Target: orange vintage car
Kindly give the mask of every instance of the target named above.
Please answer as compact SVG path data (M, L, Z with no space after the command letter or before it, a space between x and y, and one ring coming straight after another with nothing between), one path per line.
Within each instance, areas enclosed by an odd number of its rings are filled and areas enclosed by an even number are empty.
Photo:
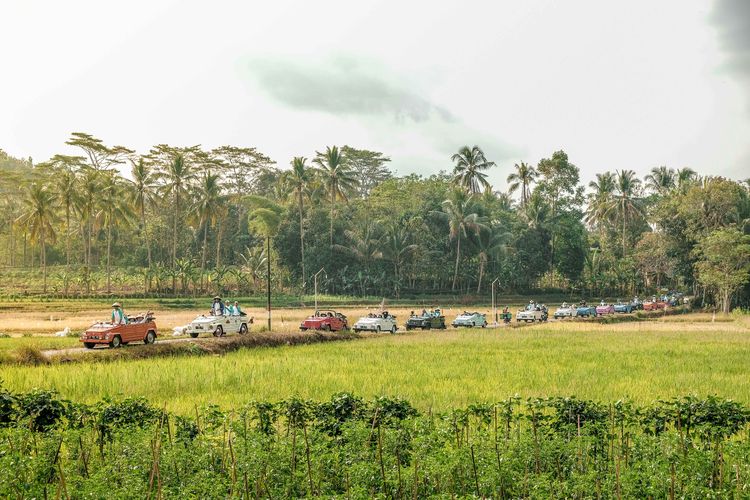
M79 339L87 349L92 349L98 344L105 344L112 348L116 348L131 342L144 342L144 344L153 344L157 336L157 329L153 313L149 312L135 317L128 317L128 324L113 324L109 322L97 322L82 333Z

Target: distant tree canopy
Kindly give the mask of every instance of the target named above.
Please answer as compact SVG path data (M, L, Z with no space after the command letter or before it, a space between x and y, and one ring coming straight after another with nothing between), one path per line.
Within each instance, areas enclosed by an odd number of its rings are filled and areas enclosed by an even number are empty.
M198 146L179 147L160 144L141 154L123 146L110 146L90 134L73 132L67 144L79 150L75 155L57 155L39 164L0 153L0 259L7 268L38 268L45 278L39 288L65 294L111 292L127 276L138 274L143 293L177 294L229 290L251 294L265 287L267 259L273 260L272 277L276 290L309 291L311 276L322 268L321 289L337 293L384 296L451 292L459 294L484 293L497 277L501 291L565 290L587 297L652 293L668 287L696 292L700 299L725 309L748 300L747 235L750 230L750 195L748 183L659 166L641 180L630 170L599 173L586 189L580 183L580 171L563 150L537 162L515 164L508 174L508 192L494 191L487 174L498 167L479 146L464 146L444 162L448 171L429 176L397 176L387 167L391 159L383 153L347 146L326 146L290 160L285 169L254 147L224 146L208 150ZM261 197L278 210L269 211L258 204Z

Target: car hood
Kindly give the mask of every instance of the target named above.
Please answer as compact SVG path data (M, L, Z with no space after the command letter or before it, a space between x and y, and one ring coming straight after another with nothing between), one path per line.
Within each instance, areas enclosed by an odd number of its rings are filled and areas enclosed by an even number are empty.
M376 324L385 319L383 318L376 318L362 317L358 319L357 324L361 324L365 325L372 324Z
M224 319L216 316L200 316L193 320L192 324L198 325L202 325L211 323L221 319Z

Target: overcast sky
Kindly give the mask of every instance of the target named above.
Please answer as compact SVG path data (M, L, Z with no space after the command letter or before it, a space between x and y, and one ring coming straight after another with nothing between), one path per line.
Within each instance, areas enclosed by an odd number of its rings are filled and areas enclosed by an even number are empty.
M326 145L338 144L381 151L391 156L396 172L428 174L451 168L450 155L463 145L479 144L497 165L490 176L497 189L506 189L505 178L516 161L536 162L563 148L588 181L597 172L626 168L644 174L653 166L692 167L700 173L750 178L750 0L512 1L342 1L145 2L3 1L0 5L0 147L11 154L41 161L56 153L72 152L63 144L72 131L84 131L145 153L152 144L256 146L286 168L293 155L311 156Z

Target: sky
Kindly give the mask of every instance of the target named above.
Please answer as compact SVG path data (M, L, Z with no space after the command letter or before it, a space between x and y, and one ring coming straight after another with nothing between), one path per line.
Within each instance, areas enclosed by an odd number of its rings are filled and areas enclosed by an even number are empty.
M606 170L631 169L644 176L653 166L690 167L701 173L743 179L750 176L750 0L632 0L606 3L599 0L449 1L221 1L203 2L154 0L122 2L4 0L0 6L0 149L14 156L42 161L57 153L75 153L64 143L74 130L98 135L108 145L123 145L144 153L154 144L256 147L285 168L293 156L311 157L327 145L343 145L385 152L398 175L417 173L427 175L452 168L451 155L464 145L479 145L496 165L488 174L496 190L503 190L515 162L536 163L559 149L565 150L585 181Z

